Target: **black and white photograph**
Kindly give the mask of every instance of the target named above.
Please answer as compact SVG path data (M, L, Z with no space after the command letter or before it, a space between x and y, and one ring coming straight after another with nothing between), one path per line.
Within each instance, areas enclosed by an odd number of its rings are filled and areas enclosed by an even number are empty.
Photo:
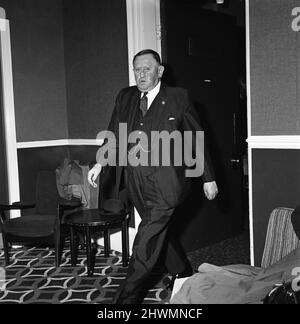
M0 313L9 304L94 304L85 320L118 320L123 322L146 319L208 320L222 315L210 305L229 305L300 304L300 0L0 0ZM68 310L70 318L83 317L82 310ZM231 317L229 309L222 319Z

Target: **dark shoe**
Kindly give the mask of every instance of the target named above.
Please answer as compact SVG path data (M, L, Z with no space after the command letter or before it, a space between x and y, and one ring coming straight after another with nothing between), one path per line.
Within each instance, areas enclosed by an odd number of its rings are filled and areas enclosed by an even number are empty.
M176 275L175 275L171 276L169 283L166 285L166 290L172 291L174 286L174 283L176 279Z
M196 272L191 268L188 268L182 272L178 273L176 276L176 278L183 278L191 276Z
M192 276L193 274L197 272L191 268L189 268L175 275L173 275L171 276L170 281L167 285L166 288L168 290L173 290L175 280L178 279Z

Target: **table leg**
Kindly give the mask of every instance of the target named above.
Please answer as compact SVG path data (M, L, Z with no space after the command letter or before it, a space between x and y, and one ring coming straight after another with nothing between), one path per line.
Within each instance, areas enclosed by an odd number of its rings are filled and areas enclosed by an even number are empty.
M75 234L75 230L73 226L70 226L70 239L71 255L71 265L75 267L77 262L76 257L76 249Z
M128 221L126 217L125 219L122 223L122 263L123 267L127 267L128 263L128 249L129 251L128 244Z
M105 229L104 232L104 255L105 257L109 257L110 243L109 237L109 233L107 229Z
M92 276L93 275L92 262L92 256L91 241L90 230L89 226L86 226L85 228L86 244L86 248L87 264L87 268L88 276Z

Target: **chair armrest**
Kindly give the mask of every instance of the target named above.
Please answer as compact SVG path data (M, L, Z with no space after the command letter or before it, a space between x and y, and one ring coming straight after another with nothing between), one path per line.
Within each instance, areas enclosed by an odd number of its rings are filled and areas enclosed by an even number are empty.
M12 210L21 210L25 209L34 208L36 203L13 202L15 203L9 204L0 204L0 220L2 225L6 219L5 211Z
M11 204L0 204L0 210L4 210L2 211L9 210L19 210L33 208L37 205L34 203L26 202L22 202L18 201L20 202L15 202Z

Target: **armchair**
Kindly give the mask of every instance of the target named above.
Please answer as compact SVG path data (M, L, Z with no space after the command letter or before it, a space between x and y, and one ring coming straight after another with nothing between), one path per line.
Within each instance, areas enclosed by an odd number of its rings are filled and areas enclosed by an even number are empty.
M264 249L260 268L245 264L240 264L226 265L221 267L206 263L201 264L198 269L198 273L177 283L175 281L176 289L173 290L170 302L171 304L188 303L204 304L213 303L262 303L266 295L277 285L290 282L294 279L293 269L299 266L300 262L300 241L295 231L294 225L299 219L295 220L297 216L293 208L277 207L271 213L269 218ZM292 221L292 215L294 215L294 224Z
M64 224L64 218L66 211L77 208L81 206L81 201L78 199L66 200L59 197L57 191L54 171L39 171L36 183L36 203L28 203L16 202L12 204L0 204L0 229L2 233L6 266L9 264L9 248L12 243L35 244L47 244L55 246L55 263L57 268L61 261L61 255L65 238L69 233L68 229ZM18 210L31 209L36 208L30 214L15 218L10 219L6 213L11 210Z

